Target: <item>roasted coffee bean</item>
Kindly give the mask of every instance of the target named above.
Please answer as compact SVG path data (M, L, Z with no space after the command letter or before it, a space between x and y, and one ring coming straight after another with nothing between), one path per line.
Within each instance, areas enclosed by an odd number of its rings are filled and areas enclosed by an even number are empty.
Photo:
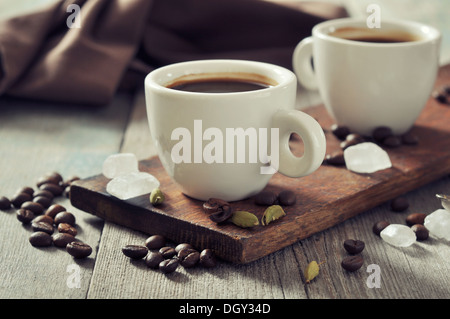
M44 222L50 224L48 225L53 225L53 218L47 215L41 215L34 218L32 222Z
M409 226L416 225L414 224L419 224L423 225L424 223L425 217L428 216L424 213L412 213L406 217L406 224Z
M59 223L57 227L58 231L58 232L63 233L67 233L73 236L76 236L77 234L77 229L73 226L67 223Z
M341 265L344 269L350 272L353 272L361 268L363 264L364 261L361 255L353 255L355 256L350 256L346 257L342 260Z
M54 198L54 194L47 190L43 190L39 189L35 191L34 190L32 197L33 195L33 198L37 197L42 196L49 198L51 200L55 199Z
M447 97L446 95L440 92L436 91L435 93L434 91L432 95L434 99L440 103L445 104L448 102Z
M127 245L122 248L122 251L124 255L133 259L141 259L145 257L147 255L148 251L147 247L140 245L134 245L128 244L130 245Z
M391 210L395 212L400 212L404 211L409 208L409 204L408 200L404 197L398 197L394 199L393 199L390 204Z
M0 210L6 210L11 208L11 202L7 197L3 196L1 196L0 199Z
M52 243L52 239L51 235L45 232L41 231L37 231L37 232L32 233L30 237L29 238L29 242L30 242L32 246L39 247L43 247L50 246Z
M216 198L209 198L203 205L203 210L208 214L220 212L222 207L225 206L229 205L229 203L223 200Z
M16 192L16 194L22 193L26 193L32 196L33 196L34 190L33 188L28 186L26 186L19 188Z
M404 145L414 145L418 144L419 141L417 136L410 132L407 132L401 136L401 140Z
M20 208L22 204L28 201L31 201L32 199L32 195L29 194L24 192L20 192L22 193L17 193L11 198L11 202L15 208Z
M162 257L167 258L165 259L171 258L177 254L174 248L166 246L167 247L163 247L158 251L164 256Z
M374 224L372 229L375 234L379 236L380 236L381 231L389 225L390 225L390 223L386 221L380 221Z
M332 132L338 139L343 140L351 133L349 128L347 126L339 125L335 123L331 126L331 130Z
M163 236L159 235L152 235L146 239L145 244L146 247L151 250L154 249L159 249L165 246L166 242L166 240Z
M402 144L401 137L397 136L392 136L385 138L382 143L383 145L384 146L392 148L400 146Z
M416 235L416 239L420 241L425 240L429 238L429 232L427 228L424 225L420 224L414 224L416 225L412 225L411 228L415 233Z
M273 205L277 200L277 196L274 192L270 191L261 191L256 195L254 199L256 205L267 206Z
M177 268L179 264L179 261L176 259L166 259L159 263L159 268L162 272L166 274L174 272Z
M31 226L34 232L45 232L51 235L54 231L54 226L45 222L32 222Z
M53 184L58 185L63 182L63 179L61 175L57 172L51 172L42 176L37 180L36 184L39 188L44 184Z
M344 151L347 147L356 145L365 141L364 137L356 133L352 133L348 135L347 135L346 139L342 142L341 141L340 146Z
M338 166L342 166L345 165L345 160L344 155L342 151L336 151L334 152L326 155L325 159L325 163L332 165Z
M44 209L49 207L51 205L52 201L50 198L43 196L36 196L38 197L34 197L32 201L38 203L42 205Z
M69 224L73 226L75 226L76 221L75 217L72 213L65 211L57 213L54 219L55 224L64 223Z
M39 187L40 190L46 190L50 192L56 197L61 195L63 191L63 188L60 186L56 184L50 183L45 183L40 186Z
M16 216L18 220L24 224L28 224L29 223L35 218L35 214L31 211L26 209L18 209L16 213Z
M190 268L194 266L198 263L200 258L200 254L197 250L193 249L182 249L182 250L178 252L177 256L179 261L182 266L186 268Z
M372 133L372 137L376 143L383 143L385 139L389 137L394 136L393 132L391 128L386 126L382 126L375 128Z
M153 269L157 269L158 268L160 263L164 260L164 258L160 252L149 252L146 258L145 259L146 266Z
M195 248L190 244L186 243L180 243L182 244L178 244L175 248L176 253L177 253L183 249L187 249L191 248L191 249Z
M283 190L285 191L281 191L278 195L278 201L279 205L286 206L291 206L295 204L296 202L296 195L293 191L287 190Z
M69 186L74 182L81 179L77 176L73 176L64 181L61 185L63 187L67 187Z
M88 257L92 252L92 248L87 244L80 242L75 241L70 243L66 245L66 251L75 258L79 259Z
M23 205L19 206L23 209L27 209L32 211L35 215L39 215L43 213L44 211L44 207L40 204L35 202L29 201L27 201L21 204Z
M214 253L211 249L204 249L200 254L200 258L199 262L203 267L210 268L215 267L217 263L217 260Z
M360 240L348 239L344 241L343 245L346 251L351 254L357 254L361 253L364 249L365 247L365 243L362 241Z
M67 233L57 233L53 235L52 234L52 238L54 246L62 248L64 248L70 243L76 241L76 238L73 236Z
M63 206L59 204L53 204L46 210L45 215L47 215L53 218L55 218L55 217L58 213L66 211L66 208Z

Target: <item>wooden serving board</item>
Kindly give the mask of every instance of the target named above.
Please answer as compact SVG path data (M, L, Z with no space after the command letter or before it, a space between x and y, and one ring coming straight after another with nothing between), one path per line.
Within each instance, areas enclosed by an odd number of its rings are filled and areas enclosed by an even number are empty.
M297 195L297 203L293 206L285 207L286 216L266 226L259 225L250 229L240 228L232 224L218 225L211 221L202 209L203 202L189 198L181 193L165 172L158 158L154 157L140 162L140 170L149 172L160 180L162 189L166 195L166 203L157 207L152 206L147 195L123 201L109 195L105 190L108 179L101 174L73 183L71 190L71 202L73 206L112 222L149 234L160 234L177 243L187 242L199 249L212 248L220 258L236 263L248 263L344 221L345 220L450 173L450 105L440 104L431 97L412 131L419 139L419 144L412 146L402 146L390 149L386 148L393 164L392 168L369 174L358 174L341 167L323 165L311 175L298 179L288 178L280 174L274 175L266 189L278 192L285 189L293 190ZM306 111L318 120L326 132L327 144L327 153L340 149L339 142L329 130L333 122L323 106L316 106ZM260 218L265 208L254 204L254 199L249 199L232 203L233 208L252 212ZM450 65L441 69L436 84L436 89L450 83ZM295 139L292 146L295 152L302 148L301 142Z

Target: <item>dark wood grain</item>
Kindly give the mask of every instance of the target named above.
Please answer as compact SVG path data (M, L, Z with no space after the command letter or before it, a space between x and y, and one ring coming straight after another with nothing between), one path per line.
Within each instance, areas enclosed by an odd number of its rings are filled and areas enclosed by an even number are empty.
M160 234L176 242L189 242L199 249L212 248L219 257L234 263L247 263L253 261L335 225L358 214L437 179L450 173L450 105L441 104L430 98L424 110L411 131L419 138L419 144L414 146L403 146L391 149L386 148L393 164L392 168L370 174L356 174L343 167L323 165L311 175L300 179L291 179L279 174L274 175L266 189L278 192L287 188L297 193L297 204L285 208L287 215L283 218L266 226L259 225L250 229L243 229L231 224L217 225L209 219L202 209L203 202L191 199L180 193L163 169L158 158L154 157L140 162L140 169L154 175L160 180L162 189L168 197L162 206L154 207L149 203L148 195L123 201L110 196L105 189L108 179L101 175L94 176L77 182L71 188L71 204L82 210L123 226L149 234ZM327 153L339 149L339 142L332 134L329 129L333 122L323 106L316 106L306 111L316 118L325 130L327 139ZM254 204L253 198L232 203L235 209L253 211L260 219L265 208ZM441 69L436 84L436 89L450 82L450 66ZM301 141L294 140L292 144L294 152L302 149Z

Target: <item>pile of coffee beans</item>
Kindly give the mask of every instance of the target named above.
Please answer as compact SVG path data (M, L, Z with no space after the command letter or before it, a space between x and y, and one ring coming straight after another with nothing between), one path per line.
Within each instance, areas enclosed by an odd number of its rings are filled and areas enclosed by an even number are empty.
M442 104L450 104L449 102L450 92L450 85L446 85L433 92L432 91L432 95L435 100Z
M148 237L143 245L129 244L123 247L122 250L123 254L128 257L136 260L143 259L147 267L153 269L158 269L165 274L173 273L178 267L180 265L185 268L191 268L199 265L208 268L216 267L217 261L214 252L210 249L205 249L200 252L194 248L191 244L186 243L182 243L175 246L168 244L166 238L160 235L153 235Z
M326 155L323 163L335 166L345 166L345 161L343 153L346 148L364 142L372 142L385 147L392 148L404 145L414 145L418 144L418 138L412 132L408 132L402 135L395 135L392 130L392 129L386 126L382 126L375 128L370 136L364 136L356 133L352 133L348 127L342 125L334 124L331 127L331 131L336 138L341 141L340 144L340 149L327 154Z
M348 239L344 241L343 246L349 255L342 259L341 266L346 270L350 272L356 271L362 267L364 260L361 254L365 247L365 243L362 240Z
M16 218L24 225L30 225L33 232L29 238L30 244L35 247L45 247L53 245L61 248L65 248L69 254L76 258L84 258L88 256L92 253L92 249L89 245L82 243L75 237L78 232L76 226L76 217L63 206L54 202L55 199L61 196L69 196L71 182L80 179L76 176L66 180L57 172L50 172L37 179L36 188L25 186L18 189L10 199L5 196L0 197L0 210L16 209Z

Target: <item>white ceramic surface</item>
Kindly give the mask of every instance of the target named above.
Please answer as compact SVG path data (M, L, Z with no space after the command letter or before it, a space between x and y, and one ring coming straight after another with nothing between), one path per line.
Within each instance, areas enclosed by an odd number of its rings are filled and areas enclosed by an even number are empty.
M347 18L327 21L315 26L312 31L312 36L304 39L297 46L293 55L293 65L300 84L309 89L318 89L326 108L338 124L348 126L353 132L369 135L376 126L390 126L396 134L402 134L410 129L421 112L430 96L437 74L441 36L438 30L429 26L415 22L398 20L392 21L381 20L381 30L404 30L419 36L421 40L401 43L374 43L355 41L329 36L330 32L343 27L367 27L365 20L356 20L352 18ZM310 67L312 56L314 68Z
M325 137L319 124L310 116L300 111L294 110L295 105L297 82L295 75L290 71L281 67L259 62L236 60L205 60L179 63L160 68L152 72L146 77L145 86L147 112L151 134L158 151L159 158L170 177L177 183L184 194L197 199L204 200L214 197L230 201L239 200L254 195L265 187L273 174L261 173L269 167L263 163L264 157L258 157L257 162L251 162L248 155L242 164L237 161L238 143L236 139L233 151L237 159L226 162L226 154L223 155L224 163L210 162L201 154L219 135L207 136L206 132L223 132L223 148L226 153L226 129L264 129L270 134L272 128L279 128L279 154L279 160L272 156L272 163L279 162L273 168L281 173L291 177L301 177L312 173L320 166L325 154ZM224 93L194 93L166 88L167 84L182 76L224 73L244 73L257 74L275 80L278 84L271 87L255 91ZM182 132L188 131L191 135L191 163L172 158L173 149L183 140L185 136L174 134L180 127ZM289 149L289 137L293 131L302 137L305 147L304 154L300 157L294 156ZM256 147L255 143L247 143L245 148ZM272 142L269 137L266 147L270 147ZM258 134L258 143L263 140ZM258 152L264 149L258 145ZM269 150L264 154L271 155Z

